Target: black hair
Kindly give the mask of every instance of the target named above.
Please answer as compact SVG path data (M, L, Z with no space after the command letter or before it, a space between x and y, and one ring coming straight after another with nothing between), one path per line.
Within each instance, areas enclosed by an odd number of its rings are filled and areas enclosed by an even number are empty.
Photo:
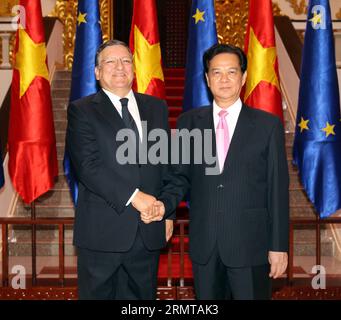
M204 67L205 73L208 73L210 61L217 55L219 54L226 53L234 54L238 56L241 69L242 73L244 74L244 73L247 69L247 58L243 50L238 47L227 44L215 44L207 50L205 52L203 56Z

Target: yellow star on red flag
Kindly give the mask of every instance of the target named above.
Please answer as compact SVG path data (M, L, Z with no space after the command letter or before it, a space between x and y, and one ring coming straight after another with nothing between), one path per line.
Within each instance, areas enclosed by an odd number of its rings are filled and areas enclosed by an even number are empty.
M248 53L248 80L246 84L245 96L244 100L246 101L249 96L256 87L262 80L269 83L276 87L280 91L279 81L278 80L275 69L276 53L276 48L274 47L264 48L257 38L252 28L250 28L249 48Z
M49 75L46 63L46 50L45 43L35 43L26 32L24 29L19 29L19 47L15 57L15 69L19 70L20 76L20 98L24 95L27 90L34 79L39 76L49 81Z
M135 68L138 90L140 92L145 93L150 83L153 78L158 79L164 81L163 71L161 65L161 51L159 42L155 44L151 45L144 36L135 24L134 33L135 50L134 59Z

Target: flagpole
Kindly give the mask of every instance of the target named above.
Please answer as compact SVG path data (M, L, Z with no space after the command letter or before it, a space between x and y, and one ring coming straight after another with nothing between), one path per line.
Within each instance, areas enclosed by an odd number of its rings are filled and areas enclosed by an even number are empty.
M35 286L36 284L36 225L34 224L32 224L31 244L32 248L32 286ZM36 219L35 202L36 201L32 201L31 204L31 220L35 220Z
M320 223L320 219L321 219L319 214L316 214L316 266L322 265L321 264L321 232L320 227L321 227ZM319 270L319 269L320 268L316 269ZM320 271L317 272L320 273Z

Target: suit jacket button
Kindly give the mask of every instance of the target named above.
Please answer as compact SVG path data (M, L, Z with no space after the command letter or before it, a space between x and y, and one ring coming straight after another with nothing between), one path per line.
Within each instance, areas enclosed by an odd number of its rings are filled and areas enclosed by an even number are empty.
M225 187L223 186L225 185L221 184L219 185L218 185L217 189L223 189Z

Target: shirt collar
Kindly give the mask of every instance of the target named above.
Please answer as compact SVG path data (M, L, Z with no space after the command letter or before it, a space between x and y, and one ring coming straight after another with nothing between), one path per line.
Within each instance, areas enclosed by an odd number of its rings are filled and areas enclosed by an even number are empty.
M118 96L111 92L103 88L102 89L107 95L113 103L115 105L119 104L120 106L120 99L123 97ZM134 101L135 98L132 90L130 90L126 96L124 97L129 99L129 101Z
M227 113L230 115L234 115L239 114L240 111L242 106L242 102L240 98L238 98L232 105L225 109L219 107L215 100L213 102L213 111L215 115L218 115L221 110L225 110L229 112Z

